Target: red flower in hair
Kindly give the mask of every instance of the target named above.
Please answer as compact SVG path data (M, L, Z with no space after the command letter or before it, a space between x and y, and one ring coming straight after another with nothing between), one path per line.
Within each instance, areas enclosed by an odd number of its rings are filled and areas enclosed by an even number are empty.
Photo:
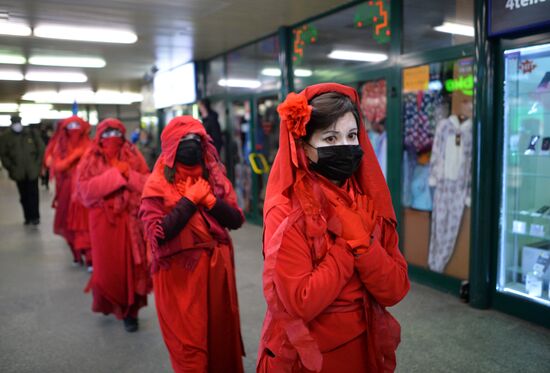
M308 104L307 100L304 96L292 92L288 94L284 102L279 105L277 109L281 120L285 122L288 130L293 136L295 138L299 138L306 135L306 125L310 119L312 110L312 106Z

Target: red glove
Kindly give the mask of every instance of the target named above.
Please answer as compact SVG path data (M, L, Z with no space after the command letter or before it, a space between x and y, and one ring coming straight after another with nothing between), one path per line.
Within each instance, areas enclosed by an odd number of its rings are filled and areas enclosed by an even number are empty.
M202 204L209 210L213 208L217 201L217 200L213 193L211 191L209 194L208 193L204 199L203 198Z
M354 249L360 246L367 247L371 244L371 235L374 229L376 218L376 214L373 203L365 196L358 196L355 206L355 209L348 208L344 206L338 206L336 209L336 215L340 218L342 225L342 232L341 236L353 250Z
M194 182L192 178L188 177L184 183L178 183L176 186L181 195L188 199L196 205L203 204L203 200L207 197L208 194L212 194L211 188L209 184L205 179L199 178Z
M358 195L355 202L355 208L361 217L366 231L371 235L374 230L375 226L377 217L377 213L374 207L374 202L365 195Z
M341 237L348 242L348 243L353 249L358 246L368 246L370 242L370 235L363 225L363 220L358 212L350 208L341 205L335 208L336 214L342 224L342 233Z
M119 161L118 159L114 158L115 159L111 160L111 165L119 170L122 175L126 178L128 178L130 168L128 163L127 162Z

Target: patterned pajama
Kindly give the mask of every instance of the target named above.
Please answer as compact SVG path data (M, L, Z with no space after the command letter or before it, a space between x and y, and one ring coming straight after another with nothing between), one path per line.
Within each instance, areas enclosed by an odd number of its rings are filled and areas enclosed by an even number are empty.
M430 163L430 185L435 187L431 225L431 233L428 263L430 269L437 272L443 272L453 253L460 226L465 205L469 205L470 195L472 144L472 122L468 120L460 124L457 117L454 115L442 121L437 125Z

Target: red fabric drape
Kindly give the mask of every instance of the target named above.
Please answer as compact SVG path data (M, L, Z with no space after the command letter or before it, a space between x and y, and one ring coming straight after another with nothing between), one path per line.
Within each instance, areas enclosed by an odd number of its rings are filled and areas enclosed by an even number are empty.
M280 127L280 145L268 181L264 211L264 293L268 307L259 348L258 371L305 371L337 372L343 368L348 371L391 372L395 367L395 350L399 342L399 326L383 307L395 304L404 297L409 287L406 263L399 251L394 213L390 194L363 125L359 122L359 142L364 152L360 167L344 188L339 188L309 170L307 159L300 140L293 137L289 130L293 125L283 120ZM338 236L343 223L333 212L336 204L353 205L353 195L365 194L373 201L379 216L374 242L365 253L356 258L350 253L345 242ZM333 83L310 86L300 93L309 101L318 95L328 92L338 92L348 96L358 108L360 102L355 89Z
M56 190L53 204L56 208L54 220L54 233L62 235L68 243L73 253L74 261L80 261L81 251L88 251L90 246L87 222L87 210L76 198L75 182L77 165L91 143L89 136L91 125L77 116L72 116L61 121L52 141L52 146L48 152L49 162L56 181ZM67 126L75 121L81 128L68 130ZM91 260L90 253L86 252L88 260Z
M117 156L118 161L125 162L130 166L127 179L107 158L100 144L101 135L107 128L116 128L125 134L125 126L117 119L106 119L99 124L93 143L78 166L77 179L78 197L82 204L89 209L89 223L94 269L89 286L92 290L94 299L92 308L94 312L114 313L117 318L131 316L135 317L139 308L147 304L147 294L150 289L150 281L141 221L137 218L141 193L148 175L148 168L142 156L135 146L125 140Z
M202 124L189 116L173 118L161 135L162 152L144 189L140 215L145 225L154 268L153 279L157 311L164 340L170 354L173 369L177 372L243 372L242 357L244 350L241 339L237 295L234 270L233 247L227 231L223 228L200 207L178 236L160 245L158 241L163 235L161 224L162 219L182 197L174 185L167 181L164 174L165 166L174 167L176 148L183 137L191 133L201 136L205 166L208 173L208 180L216 197L221 199L238 209L234 190L225 175L225 170L219 161L218 155ZM186 167L177 167L177 178L185 179ZM188 168L189 174L196 176L196 169Z

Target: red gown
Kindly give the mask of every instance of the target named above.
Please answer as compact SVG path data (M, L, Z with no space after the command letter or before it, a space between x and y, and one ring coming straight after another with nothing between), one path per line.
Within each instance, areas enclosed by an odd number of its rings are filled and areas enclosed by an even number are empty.
M51 150L47 155L52 157L49 161L54 172L56 183L56 191L53 204L56 208L54 220L54 232L64 237L69 245L75 262L80 262L82 253L86 254L86 261L91 265L90 239L88 231L87 210L76 198L75 182L77 165L83 155L91 143L89 138L90 124L75 115L60 122ZM77 122L81 128L70 130L66 127L72 122Z
M302 147L297 145L291 131L304 135L283 117L281 124L280 147L268 181L264 211L264 294L268 305L261 336L257 368L258 372L392 372L396 366L395 353L400 337L399 323L383 308L396 304L405 296L409 288L406 262L399 250L395 219L390 194L363 126L359 122L359 141L364 153L359 169L341 188L308 170L308 162ZM341 205L351 208L357 195L365 195L372 199L379 215L372 243L359 255L353 255L346 242L339 235L344 223L334 213L335 208ZM328 83L306 88L300 95L309 100L319 94L335 91L347 95L358 106L359 101L355 90L338 84ZM307 103L295 112L303 113Z
M190 132L202 136L206 156L204 160L209 173L209 181L218 200L222 200L236 216L235 228L241 225L244 218L236 203L235 193L223 170L214 147L209 141L202 124L191 117L176 117L164 130L161 137L162 152L144 189L140 215L145 225L153 263L153 280L156 306L163 337L169 352L174 372L243 372L242 357L244 350L240 335L238 304L234 270L233 247L225 226L213 218L210 212L192 204L188 222L174 238L164 241L163 219L175 209L182 199L174 184L168 182L164 175L165 164L173 167L176 150L181 138Z
M118 168L111 165L113 160L108 158L100 144L101 134L111 127L125 134L125 128L121 122L115 119L106 119L99 124L94 142L78 166L78 195L83 205L89 209L89 227L94 269L89 285L93 293L92 311L106 314L113 313L117 318L136 317L139 309L147 304L147 294L150 289L150 281L142 226L137 216L141 193L148 174L148 168L143 158L135 146L125 141L115 157L119 161L128 163L129 167L127 179Z

